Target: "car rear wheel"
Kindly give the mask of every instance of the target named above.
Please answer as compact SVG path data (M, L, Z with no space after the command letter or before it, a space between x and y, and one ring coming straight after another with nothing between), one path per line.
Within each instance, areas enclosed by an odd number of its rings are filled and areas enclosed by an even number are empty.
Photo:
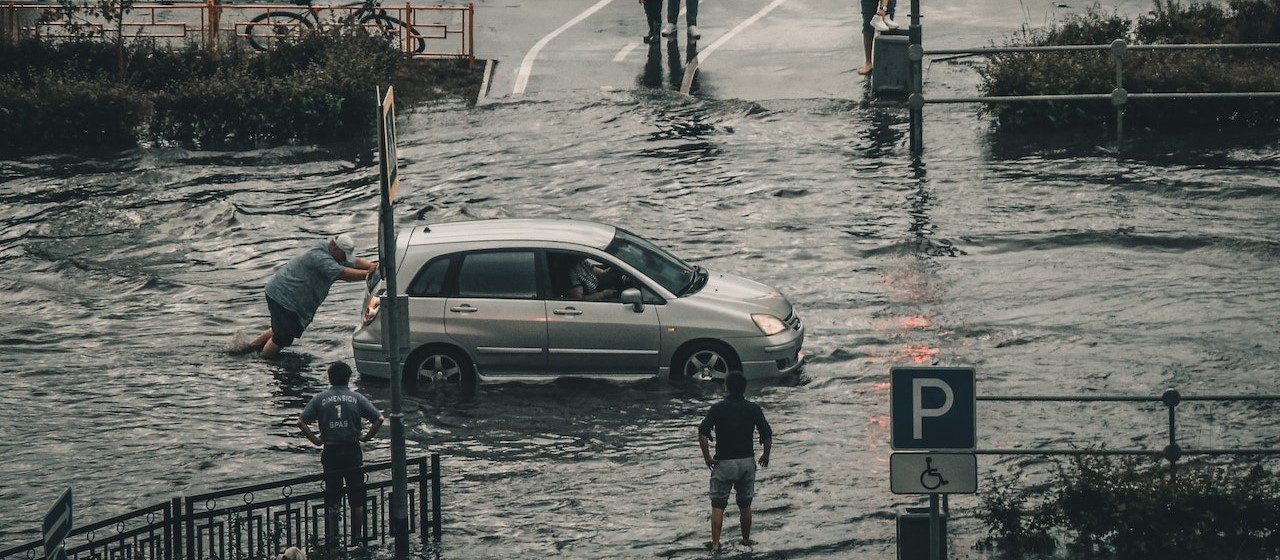
M709 381L713 379L724 379L729 371L741 369L736 354L725 344L713 342L700 342L692 345L680 353L672 363L671 380L675 382L680 382L688 380L701 381Z
M467 357L456 350L444 347L432 347L420 353L406 365L405 371L407 375L416 375L419 389L460 389L465 392L474 391L477 381L476 372Z

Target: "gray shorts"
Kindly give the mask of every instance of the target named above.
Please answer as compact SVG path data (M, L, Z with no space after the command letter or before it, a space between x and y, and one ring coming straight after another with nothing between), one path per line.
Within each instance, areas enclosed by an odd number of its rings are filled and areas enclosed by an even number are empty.
M727 506L731 488L735 491L737 506L742 507L750 507L754 496L756 465L754 458L740 458L717 461L710 478L710 489L709 494L712 507L718 509L723 509Z

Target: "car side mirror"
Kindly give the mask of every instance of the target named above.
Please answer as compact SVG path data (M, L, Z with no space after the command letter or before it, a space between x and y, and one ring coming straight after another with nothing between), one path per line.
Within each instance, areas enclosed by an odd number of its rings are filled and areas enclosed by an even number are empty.
M621 302L625 304L631 304L634 312L638 313L643 312L644 308L643 299L642 295L639 289L633 288L629 288L622 291L620 295Z

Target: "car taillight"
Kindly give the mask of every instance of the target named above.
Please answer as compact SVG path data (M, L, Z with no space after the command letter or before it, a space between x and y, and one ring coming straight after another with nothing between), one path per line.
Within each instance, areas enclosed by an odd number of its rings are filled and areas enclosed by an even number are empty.
M363 314L363 322L366 326L373 322L377 315L380 301L380 297L371 297L366 305Z

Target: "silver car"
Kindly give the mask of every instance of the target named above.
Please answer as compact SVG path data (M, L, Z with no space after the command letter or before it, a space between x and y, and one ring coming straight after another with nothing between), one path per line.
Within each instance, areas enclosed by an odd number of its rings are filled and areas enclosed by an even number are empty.
M397 247L397 289L408 297L409 352L404 359L405 374L419 376L419 383L441 382L472 386L478 381L579 376L618 378L666 376L673 380L723 378L730 370L740 370L750 378L777 376L799 370L803 361L804 326L786 297L774 288L740 277L712 272L686 263L650 242L621 228L585 221L541 219L499 219L429 225L399 231ZM363 306L363 320L352 337L355 362L361 375L388 379L390 370L381 342L382 321L375 320L385 284L378 276L371 278ZM616 283L616 295L604 301L572 300L571 275L584 259L598 271L610 270L608 279Z

